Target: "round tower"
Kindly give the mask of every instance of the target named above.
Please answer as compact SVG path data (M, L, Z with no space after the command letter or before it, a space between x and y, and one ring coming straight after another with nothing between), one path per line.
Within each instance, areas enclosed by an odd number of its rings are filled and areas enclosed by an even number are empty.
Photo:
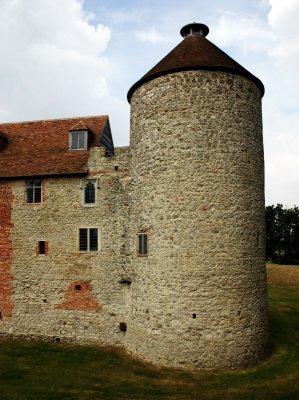
M261 101L264 91L262 82L205 38L209 31L206 25L194 23L181 28L183 41L129 90L128 99L131 105L131 173L132 181L130 229L133 277L131 287L132 293L131 310L126 337L126 348L137 356L157 364L192 369L236 368L254 364L265 356L268 342L268 327L265 264L264 189L264 172Z

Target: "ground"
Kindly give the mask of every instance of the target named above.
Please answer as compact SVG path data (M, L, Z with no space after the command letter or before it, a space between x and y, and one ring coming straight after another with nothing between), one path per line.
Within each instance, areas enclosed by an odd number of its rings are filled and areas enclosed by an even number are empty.
M299 266L287 266L267 265L270 321L273 350L271 356L255 367L234 371L215 371L190 373L171 369L159 368L139 361L128 355L122 350L85 346L73 346L60 343L45 343L16 340L0 339L0 400L153 400L216 400L299 400Z

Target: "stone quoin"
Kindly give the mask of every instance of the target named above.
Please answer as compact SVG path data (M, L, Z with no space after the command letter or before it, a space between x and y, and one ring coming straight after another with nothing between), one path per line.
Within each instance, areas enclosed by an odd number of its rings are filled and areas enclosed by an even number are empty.
M205 24L192 23L181 28L182 42L130 88L127 96L131 106L130 146L114 148L108 116L98 116L0 124L0 335L124 347L131 354L158 365L194 370L203 369L238 368L253 365L266 356L269 342L265 262L264 171L261 102L264 91L262 82L207 39L208 28Z

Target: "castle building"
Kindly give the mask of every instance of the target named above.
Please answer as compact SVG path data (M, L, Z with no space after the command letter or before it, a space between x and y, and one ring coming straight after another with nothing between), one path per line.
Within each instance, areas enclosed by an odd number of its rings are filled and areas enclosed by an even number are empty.
M208 27L202 24L193 23L181 28L182 42L136 83L127 93L131 107L130 147L114 148L108 116L98 116L0 124L0 335L14 336L124 347L131 354L158 365L192 369L236 368L255 364L267 354L268 324L265 264L264 175L261 100L264 90L262 82L208 40Z

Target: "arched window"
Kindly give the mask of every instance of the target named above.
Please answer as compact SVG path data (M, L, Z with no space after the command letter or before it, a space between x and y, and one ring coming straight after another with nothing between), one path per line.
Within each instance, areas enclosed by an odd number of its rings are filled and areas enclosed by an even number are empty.
M84 189L84 204L88 205L95 204L95 186L94 182L89 181L85 184Z

